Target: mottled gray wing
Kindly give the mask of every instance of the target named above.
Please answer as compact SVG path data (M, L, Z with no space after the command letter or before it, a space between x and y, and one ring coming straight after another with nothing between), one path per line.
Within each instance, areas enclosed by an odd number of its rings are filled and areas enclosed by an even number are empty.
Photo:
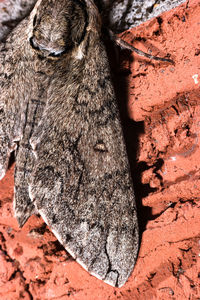
M20 226L24 224L30 215L35 212L34 206L29 197L28 188L28 182L30 173L34 164L34 158L29 141L34 131L34 129L41 117L44 105L46 99L45 92L48 85L49 77L42 70L39 66L38 60L31 47L28 41L27 34L27 30L29 22L28 19L18 25L8 37L6 41L0 44L0 84L1 88L0 92L0 178L2 179L6 172L8 165L10 154L14 149L16 155L15 178L14 211Z
M36 157L36 162L32 176L32 181L30 185L30 196L34 202L37 210L52 230L58 239L77 261L92 274L110 284L114 286L122 286L126 281L132 270L136 260L138 248L138 228L134 195L121 126L110 77L109 65L104 48L98 36L91 31L85 39L86 46L81 48L83 52L81 56L80 48L73 55L68 62L64 63L67 67L62 77L55 78L53 84L49 87L47 96L48 102L42 119L31 139L31 143Z
M13 83L16 79L15 69L17 62L13 57L13 50L10 40L9 42L0 44L0 179L2 179L6 172L8 165L10 154L16 147L16 142L20 139L22 135L21 116L21 112L22 108L19 103L15 100L15 88L13 85Z

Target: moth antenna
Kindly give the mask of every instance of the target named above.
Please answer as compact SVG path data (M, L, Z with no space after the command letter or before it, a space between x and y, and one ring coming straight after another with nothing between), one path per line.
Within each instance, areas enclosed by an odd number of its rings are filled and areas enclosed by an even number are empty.
M174 64L174 61L170 59L166 58L157 57L142 51L131 45L129 43L118 37L110 30L109 29L109 33L111 37L115 42L118 45L123 49L127 49L134 52L143 57L144 57L155 60L159 61L168 62Z

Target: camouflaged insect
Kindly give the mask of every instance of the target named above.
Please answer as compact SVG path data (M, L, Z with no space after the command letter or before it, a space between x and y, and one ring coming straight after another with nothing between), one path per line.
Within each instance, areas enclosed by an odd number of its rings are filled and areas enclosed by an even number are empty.
M120 287L127 281L136 261L138 249L138 226L134 195L124 139L110 74L109 65L101 34L101 19L97 9L92 0L38 0L29 18L24 19L12 32L4 43L0 45L0 178L5 175L8 165L10 153L16 151L14 211L21 227L33 213L39 213L68 252L87 270L93 275L111 285Z

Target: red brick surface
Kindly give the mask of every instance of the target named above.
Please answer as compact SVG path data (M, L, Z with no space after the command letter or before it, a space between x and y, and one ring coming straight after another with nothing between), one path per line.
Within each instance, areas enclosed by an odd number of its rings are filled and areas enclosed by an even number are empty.
M200 73L200 0L187 1L187 2L173 10L143 24L139 27L126 32L122 35L125 40L145 51L151 50L154 55L163 56L169 52L176 65L152 61L139 57L135 54L121 54L121 71L118 77L118 88L122 87L120 102L124 104L128 100L128 108L130 116L135 122L125 121L125 126L130 162L132 169L138 207L138 211L141 233L141 244L137 263L134 270L127 283L120 289L111 287L90 275L77 263L73 261L56 239L40 217L32 216L23 228L19 229L12 209L13 187L13 167L8 171L6 176L0 183L0 300L27 299L75 299L79 300L146 299L200 299L200 212L199 208L200 186Z

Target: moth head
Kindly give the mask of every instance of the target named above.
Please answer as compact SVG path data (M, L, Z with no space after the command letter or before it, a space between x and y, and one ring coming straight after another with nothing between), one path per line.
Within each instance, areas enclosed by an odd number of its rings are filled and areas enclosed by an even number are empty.
M30 44L32 48L40 52L40 54L46 57L59 57L63 54L71 50L79 45L84 38L86 33L87 23L88 18L85 3L81 0L64 0L60 1L56 0L40 0L33 11L31 18L32 25L32 29L31 33L29 37Z

